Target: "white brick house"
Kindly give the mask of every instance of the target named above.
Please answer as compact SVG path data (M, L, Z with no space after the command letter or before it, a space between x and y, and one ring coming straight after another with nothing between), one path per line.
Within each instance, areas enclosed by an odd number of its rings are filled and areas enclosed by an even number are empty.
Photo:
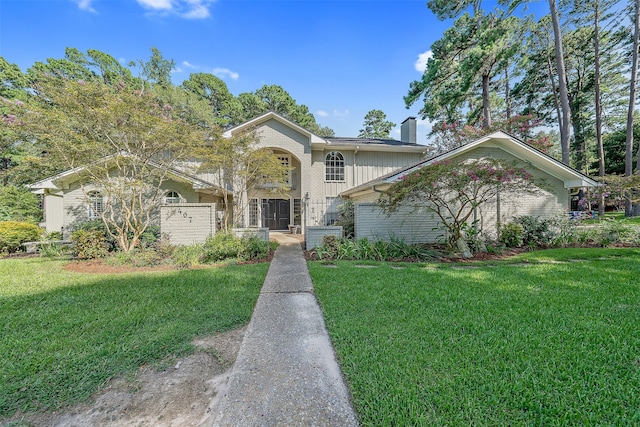
M329 225L335 218L340 193L398 169L416 163L424 157L427 147L416 144L415 118L409 118L402 125L402 134L407 140L322 137L316 135L273 112L268 112L224 133L225 137L250 129L256 132L260 146L269 148L291 167L290 191L276 199L266 190L254 189L251 193L243 216L246 227L264 227L274 230L287 230L289 225ZM48 231L71 231L76 224L92 218L92 204L99 206L100 189L95 188L95 200L86 200L87 189L92 183L83 182L77 170L70 170L30 185L35 192L42 194L45 214L44 225ZM166 191L163 203L217 204L218 216L222 210L220 193L213 177L205 173L188 174L175 171L176 179L167 181L163 187ZM188 241L196 241L198 236L189 236Z
M515 216L530 215L545 219L570 210L572 196L577 194L580 188L595 187L598 183L564 164L503 132L496 132L448 152L421 161L342 192L340 197L352 199L356 204L355 219L355 238L363 238L389 240L395 238L401 239L408 243L434 243L442 234L439 219L422 209L413 209L405 208L390 216L382 212L376 204L380 194L412 170L427 167L434 162L450 159L461 160L491 158L514 162L525 169L537 179L543 181L545 187L541 194L502 198L480 206L474 216L481 230L495 235L498 223L505 223Z

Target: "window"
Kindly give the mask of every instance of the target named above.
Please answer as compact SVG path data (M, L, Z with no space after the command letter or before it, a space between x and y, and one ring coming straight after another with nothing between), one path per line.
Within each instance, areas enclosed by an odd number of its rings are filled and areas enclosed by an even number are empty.
M286 168L286 170L284 178L284 182L288 185L290 184L291 180L291 171L289 170L290 164L290 157L288 156L278 156L278 158L282 166Z
M100 218L103 211L103 197L101 193L97 191L93 191L88 194L89 206L88 215L89 213L89 219L92 220Z
M181 201L180 195L176 192L174 191L170 191L165 194L165 200L164 200L166 204L171 204L180 203Z
M249 227L259 227L259 222L258 224L260 214L259 207L259 203L258 199L250 199L249 202Z
M342 154L334 151L327 154L325 161L325 181L345 181L344 172L344 158Z

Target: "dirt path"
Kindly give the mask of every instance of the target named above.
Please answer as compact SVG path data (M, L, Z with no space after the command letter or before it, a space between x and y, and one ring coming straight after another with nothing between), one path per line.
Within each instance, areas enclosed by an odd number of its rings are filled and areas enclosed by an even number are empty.
M218 394L226 386L229 370L236 358L243 338L246 327L217 335L196 340L192 343L198 348L197 352L187 357L173 361L167 369L159 371L148 367L142 367L133 378L120 378L110 381L102 391L93 396L90 403L73 406L60 411L37 414L17 414L9 420L0 421L0 425L21 426L91 427L140 426L168 427L173 426L200 426L209 425L215 412Z

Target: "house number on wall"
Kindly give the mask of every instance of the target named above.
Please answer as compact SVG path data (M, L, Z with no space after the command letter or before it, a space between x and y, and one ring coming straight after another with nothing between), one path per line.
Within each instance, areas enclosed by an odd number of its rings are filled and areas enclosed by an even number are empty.
M178 210L174 210L173 209L172 214L178 213L177 214L184 219L189 219L190 224L192 221L192 217L188 215L189 214L185 211L186 212L182 212L180 208L176 209Z

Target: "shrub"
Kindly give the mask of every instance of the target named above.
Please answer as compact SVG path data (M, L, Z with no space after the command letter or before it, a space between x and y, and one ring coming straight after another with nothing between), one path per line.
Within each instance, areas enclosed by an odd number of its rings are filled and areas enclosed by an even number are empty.
M26 242L39 240L42 234L42 230L37 226L31 223L14 221L5 221L0 223L0 253L4 252L11 253L20 251L22 244Z
M549 221L543 220L536 216L519 216L513 218L513 222L522 225L523 229L523 244L533 248L534 247L550 245L553 235L550 226Z
M500 232L499 241L503 243L508 247L520 247L523 245L524 227L520 224L513 222L511 222L506 224L501 227Z
M203 246L204 255L203 262L208 263L219 261L227 259L237 258L241 251L240 239L230 232L220 232L206 240Z
M238 258L245 260L253 260L263 258L267 256L271 248L270 242L261 239L255 236L245 236L240 239L240 250L238 254Z
M464 239L472 253L481 252L486 251L486 244L485 239L483 235L479 230L477 226L477 220L472 225L464 224L461 228L462 233Z
M155 245L155 244L161 237L161 231L160 226L151 224L147 227L140 237L140 246L143 248L149 248Z
M134 267L150 267L164 264L165 259L153 248L137 248L129 252L121 251L116 252L113 256L108 259L108 264L113 265L124 265Z
M566 247L576 242L577 238L577 225L578 221L571 220L566 213L561 213L548 221L550 233L550 245L558 247Z
M350 259L380 261L387 260L391 261L398 260L413 259L423 261L432 260L438 257L440 253L424 245L409 245L398 239L395 239L389 242L379 240L372 243L366 238L358 239L356 241L344 238L338 238L334 236L324 236L322 240L322 244L315 249L317 254L320 259L328 258L335 259Z
M339 217L335 224L335 225L342 226L344 235L346 238L351 239L354 237L355 224L354 220L355 214L355 207L354 202L350 199L346 199L343 203L338 206L338 213Z
M96 219L82 222L77 225L74 229L74 231L91 231L100 232L104 239L105 244L109 252L115 251L118 247L116 240L110 236L104 223L101 219Z
M166 235L162 235L154 244L155 249L159 256L163 258L171 258L176 248L176 246L171 243L169 237Z
M71 239L74 244L73 249L73 254L79 259L93 259L102 258L108 255L109 249L104 233L97 230L92 231L88 230L76 230L71 234Z
M52 243L43 243L39 245L38 250L39 255L43 257L52 258L60 257L68 255L71 251L71 248L69 246Z
M176 247L173 253L172 258L175 265L180 268L190 268L195 266L201 264L204 257L204 250L203 245L199 244L184 246L180 246Z

